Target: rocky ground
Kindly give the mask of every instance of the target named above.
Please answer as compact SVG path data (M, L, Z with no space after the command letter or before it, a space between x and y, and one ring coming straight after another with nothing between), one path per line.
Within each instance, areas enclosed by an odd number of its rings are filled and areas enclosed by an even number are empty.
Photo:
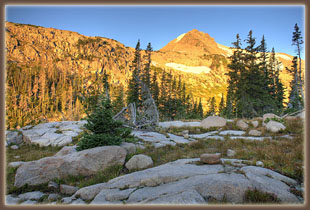
M291 203L303 204L303 181L286 176L269 167L270 163L264 159L260 160L256 157L266 157L265 153L254 157L247 155L247 159L235 157L243 157L241 148L250 145L256 147L266 146L275 144L279 147L296 140L296 134L288 129L289 121L302 121L304 115L295 116L284 119L272 114L267 114L260 118L249 120L228 120L215 116L209 117L200 122L185 122L177 121L160 123L157 131L133 131L132 133L138 140L134 142L125 142L118 146L111 146L99 147L77 152L75 148L76 139L83 130L84 121L51 122L22 128L19 130L6 132L6 141L8 160L7 169L14 177L8 177L7 181L12 183L9 187L6 198L7 204L98 204L204 204L225 203L238 204L251 202L251 193L262 193L264 199L269 198L264 202ZM28 145L34 144L44 148L54 147L59 149L46 156L29 161L11 161L11 156ZM86 184L81 184L86 178L91 180ZM113 171L118 165L120 174ZM211 144L220 146L216 148L209 147ZM67 184L68 176L71 181ZM227 148L227 145L236 147ZM20 159L17 155L14 159ZM221 153L217 153L219 148Z

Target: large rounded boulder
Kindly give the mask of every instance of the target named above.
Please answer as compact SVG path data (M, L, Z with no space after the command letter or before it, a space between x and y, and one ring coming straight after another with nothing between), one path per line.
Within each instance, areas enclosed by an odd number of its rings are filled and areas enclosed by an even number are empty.
M103 146L72 153L67 155L47 157L39 160L27 162L23 163L18 169L16 173L15 180L15 187L21 187L26 184L31 185L37 185L41 184L46 183L56 178L60 179L65 178L69 176L75 176L82 175L86 176L95 174L106 169L107 167L115 165L123 165L127 154L126 150L119 146Z
M201 127L208 129L208 128L215 127L224 127L226 124L226 119L223 118L218 116L210 116L208 117L201 122Z

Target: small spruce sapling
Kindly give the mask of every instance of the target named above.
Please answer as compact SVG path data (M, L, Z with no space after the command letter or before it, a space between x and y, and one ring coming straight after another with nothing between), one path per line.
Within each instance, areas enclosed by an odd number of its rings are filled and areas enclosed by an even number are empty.
M81 139L77 145L77 151L88 149L101 146L116 145L120 145L124 139L130 135L131 129L122 127L122 122L114 120L113 117L112 106L109 97L100 96L99 101L98 99L98 104L93 112L87 117L87 122L84 126L88 131L83 135Z

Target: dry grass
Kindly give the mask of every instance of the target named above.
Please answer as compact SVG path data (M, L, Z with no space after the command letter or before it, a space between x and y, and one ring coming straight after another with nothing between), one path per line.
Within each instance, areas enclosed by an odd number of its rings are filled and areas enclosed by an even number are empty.
M19 146L19 149L15 150L14 150L9 147L6 148L6 157L7 163L17 161L28 161L37 160L45 157L52 156L58 152L61 148L62 147L50 147L52 146L44 147L40 147L35 145L31 145L26 144ZM16 158L13 156L20 156L20 158Z

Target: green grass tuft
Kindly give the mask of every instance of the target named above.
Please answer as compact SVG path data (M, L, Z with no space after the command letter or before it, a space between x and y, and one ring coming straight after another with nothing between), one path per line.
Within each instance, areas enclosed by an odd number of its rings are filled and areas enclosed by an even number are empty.
M245 196L244 199L245 203L262 203L266 204L273 203L280 203L280 201L277 197L276 195L270 193L264 192L262 192L256 189L252 190L253 189L249 189L245 192Z

